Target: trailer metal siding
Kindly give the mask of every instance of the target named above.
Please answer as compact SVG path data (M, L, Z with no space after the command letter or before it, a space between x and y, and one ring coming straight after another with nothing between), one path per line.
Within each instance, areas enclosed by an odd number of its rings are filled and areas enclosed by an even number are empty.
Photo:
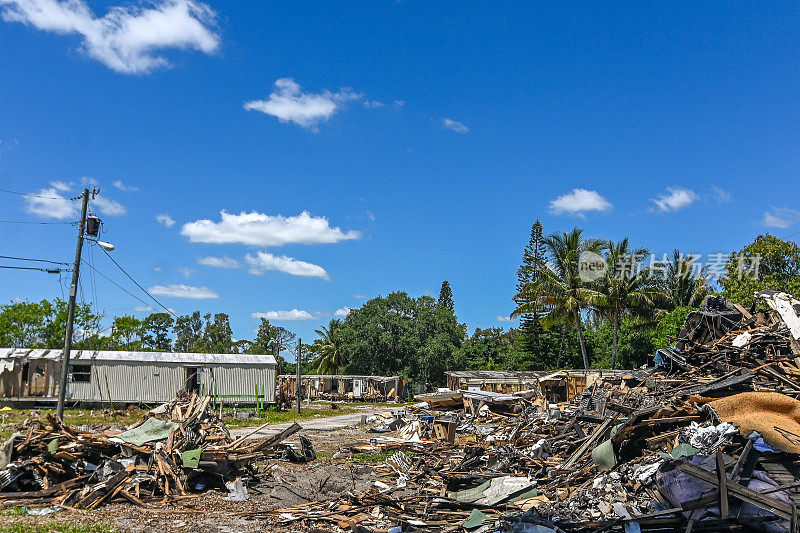
M273 356L245 354L198 354L155 352L123 352L79 350L75 352L70 365L89 365L91 372L88 382L76 381L72 373L67 392L67 400L100 403L154 403L171 401L178 392L187 388L188 369L197 369L200 393L220 397L227 403L256 403L256 391L261 402L274 403L277 364ZM22 363L35 363L38 368L43 362L49 371L38 380L52 384L60 372L60 350L43 350L0 349L0 368L13 375L3 375L4 380L14 387L0 386L0 397L52 397L56 387L52 385L40 394L29 394L29 389L20 385Z

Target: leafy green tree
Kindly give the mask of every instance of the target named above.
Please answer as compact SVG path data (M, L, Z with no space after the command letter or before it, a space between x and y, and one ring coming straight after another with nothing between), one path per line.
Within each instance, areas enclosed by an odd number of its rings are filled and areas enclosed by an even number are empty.
M173 331L175 335L174 347L176 352L190 353L194 351L198 342L202 339L203 327L203 319L199 311L195 311L190 315L184 315L177 318L173 327Z
M120 317L115 317L113 323L110 338L111 346L117 350L124 350L137 351L141 349L142 345L142 338L144 330L144 322L132 316L122 316Z
M759 236L740 251L732 253L725 267L725 274L719 280L723 295L729 300L748 307L755 302L754 293L761 290L774 289L790 293L796 297L800 296L800 248L796 243L784 240L769 234Z
M543 277L537 282L526 283L518 297L525 302L517 307L513 314L517 316L527 313L534 313L544 306L549 310L542 320L544 327L549 327L555 324L565 323L577 329L583 363L586 369L590 368L589 358L583 333L582 313L593 305L599 295L580 275L581 262L587 253L600 255L605 246L605 242L598 239L583 239L583 230L576 228L569 232L555 233L545 238L545 244L548 254L548 263L539 269Z
M648 253L645 248L630 249L628 237L616 243L609 241L605 259L606 265L605 274L597 281L595 288L600 295L596 302L596 308L599 315L611 323L612 331L612 350L611 369L616 367L618 351L618 341L621 319L626 316L645 317L653 314L657 300L663 295L650 271L638 269L637 262Z
M68 302L57 298L52 303L50 313L46 318L42 328L41 337L43 339L41 347L54 349L63 348L68 314ZM96 334L99 329L100 316L93 313L89 303L78 303L75 308L73 326L73 342L76 348L86 339Z
M385 297L379 297L369 300L359 309L352 310L344 320L341 327L342 353L347 362L346 372L357 374L383 375L400 374L414 380L422 380L434 383L442 383L444 371L453 367L455 352L464 340L464 327L459 323L453 312L428 295L413 299L404 292L394 292Z
M169 333L174 324L174 320L170 314L165 312L153 313L144 319L143 324L143 328L144 332L142 337L143 345L147 350L167 352L172 351L172 342Z
M493 327L484 329L476 328L474 332L461 346L456 352L455 361L456 369L468 370L477 369L484 370L509 369L516 368L515 340L519 334L519 330L512 328L507 331L499 327Z
M315 340L311 348L319 356L315 362L317 367L317 372L321 374L335 374L347 364L341 349L342 341L341 335L342 321L333 318L329 323L327 327L322 327L314 331L320 337Z
M665 314L660 318L655 328L651 333L651 343L654 350L668 347L675 344L675 339L681 330L689 313L698 309L697 307L686 306L676 307L676 308Z
M698 307L709 293L710 289L708 281L708 264L700 267L692 255L684 255L676 248L671 258L665 262L661 262L654 266L654 271L660 286L660 291L664 293L666 308L671 310L677 307L690 306Z
M442 283L439 295L438 302L437 300L438 305L451 313L454 313L454 302L452 289L449 282L445 280Z
M26 301L16 302L0 306L0 346L19 348L31 348L40 346L44 343L43 326L48 320L53 310L52 304L45 299L40 302L30 302Z
M650 320L645 321L625 315L621 320L617 338L618 348L617 367L631 369L637 368L647 363L654 350L652 343L653 324ZM613 324L607 320L600 320L586 331L587 344L592 355L595 366L601 368L610 368L612 362L609 356L613 342Z
M233 350L233 334L228 315L224 313L215 313L212 320L210 313L205 316L205 326L202 337L197 341L195 350L202 353L231 353Z

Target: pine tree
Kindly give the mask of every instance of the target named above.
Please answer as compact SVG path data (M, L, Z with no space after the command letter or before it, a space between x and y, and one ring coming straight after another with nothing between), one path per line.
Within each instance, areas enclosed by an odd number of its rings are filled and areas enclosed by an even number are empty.
M438 300L438 305L443 308L451 312L454 312L454 306L453 293L449 281L444 280L442 283Z
M516 287L517 293L513 300L518 307L523 304L529 303L525 297L521 295L525 286L536 283L541 280L540 268L544 265L546 257L546 250L543 237L543 226L537 218L531 229L530 239L524 251L521 265L517 271L518 281ZM523 365L530 367L540 367L545 363L540 360L544 350L543 341L544 331L540 321L540 313L538 312L520 315L520 333L518 337L519 348L525 355L527 360Z

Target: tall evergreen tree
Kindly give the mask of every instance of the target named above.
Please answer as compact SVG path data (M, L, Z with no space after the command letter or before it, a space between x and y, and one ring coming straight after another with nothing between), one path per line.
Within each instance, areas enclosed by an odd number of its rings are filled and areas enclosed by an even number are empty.
M524 366L532 368L541 368L546 364L542 359L543 351L544 329L541 324L541 306L529 300L523 288L528 285L538 283L542 278L540 270L545 264L546 254L546 247L544 242L543 229L541 222L537 219L532 226L529 241L523 252L522 263L517 272L518 281L516 287L517 293L513 299L517 307L527 304L533 307L533 312L520 315L520 325L517 343L520 350L524 355Z
M442 282L438 300L438 305L442 308L450 312L454 312L454 306L453 293L449 281L446 280Z

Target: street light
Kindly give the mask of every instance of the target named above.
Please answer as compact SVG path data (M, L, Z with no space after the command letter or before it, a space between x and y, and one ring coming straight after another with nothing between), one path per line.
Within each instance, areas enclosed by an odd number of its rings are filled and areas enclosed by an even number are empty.
M100 241L95 239L90 239L86 238L84 239L94 243L95 243L105 250L108 251L113 251L116 247L112 244L104 241Z

